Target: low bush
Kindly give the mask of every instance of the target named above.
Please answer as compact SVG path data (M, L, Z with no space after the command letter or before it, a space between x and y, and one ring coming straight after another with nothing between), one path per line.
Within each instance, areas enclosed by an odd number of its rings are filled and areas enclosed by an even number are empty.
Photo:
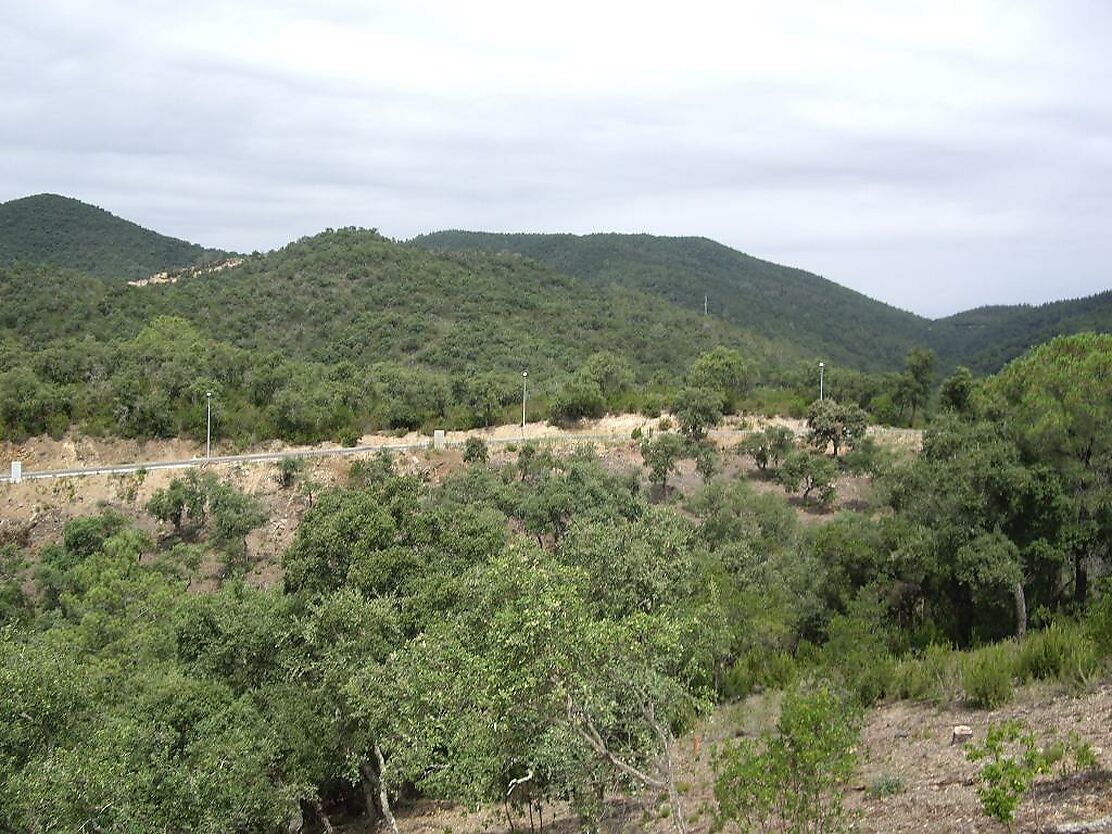
M715 795L719 804L721 821L735 821L742 830L831 832L849 830L849 818L843 804L844 786L856 767L860 732L860 713L851 702L836 693L826 684L813 689L799 689L786 694L776 734L765 735L761 743L748 738L728 745L715 757Z
M797 663L790 653L759 648L750 650L741 655L725 672L721 684L721 695L726 699L741 698L747 696L759 687L774 689L784 688L791 684L796 677Z
M833 617L828 628L827 641L820 651L823 663L848 692L852 693L862 706L868 706L893 693L896 681L896 662L889 649L890 635L884 621L884 602L873 593L865 590L851 604L847 612Z
M983 745L970 744L966 751L967 758L974 762L984 761L977 774L979 784L977 791L985 814L1009 826L1014 821L1017 808L1038 775L1049 771L1050 765L1032 732L1022 723L1013 719L989 725Z
M962 678L959 656L948 646L932 644L918 656L907 656L896 662L892 695L897 697L937 703L945 703L957 697L961 690Z
M1078 624L1055 621L1041 631L1030 633L1020 646L1016 667L1017 676L1023 681L1040 680L1053 680L1072 685L1083 684L1090 680L1099 667L1099 660L1096 646L1084 627Z
M464 445L463 454L463 461L469 463L486 463L489 458L489 452L487 443L481 438L472 436L467 438Z
M1106 589L1093 605L1089 613L1086 623L1088 633L1099 655L1106 657L1112 654L1112 582L1105 582Z
M279 484L282 488L288 488L293 485L297 478L305 468L305 462L303 458L292 456L285 456L277 464L278 473L276 479Z
M998 707L1009 702L1014 697L1014 682L1016 663L1016 647L1014 643L1006 642L982 648L967 655L962 672L962 679L965 696L974 706L990 709Z
M659 418L664 404L664 399L662 394L651 392L644 395L641 402L640 413L644 416L650 418Z
M868 795L873 798L882 798L897 795L906 791L906 784L902 777L892 774L883 774L874 779L868 788Z
M1100 763L1093 745L1074 731L1064 740L1053 736L1045 746L1039 744L1035 734L1025 723L1015 718L988 725L983 745L970 744L965 753L971 762L983 762L977 774L978 785L977 792L985 814L1011 827L1020 804L1032 786L1036 777L1056 770L1059 775L1065 777L1099 768ZM1043 830L1036 813L1034 830Z

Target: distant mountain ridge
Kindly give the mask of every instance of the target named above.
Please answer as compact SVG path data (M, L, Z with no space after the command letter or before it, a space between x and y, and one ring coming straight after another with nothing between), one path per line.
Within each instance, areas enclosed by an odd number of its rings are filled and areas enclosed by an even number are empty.
M790 340L803 354L868 370L896 369L912 347L925 346L937 352L943 372L962 364L984 373L993 372L1026 350L1057 335L1089 330L1112 332L1112 290L1086 298L1034 305L984 307L933 321L873 299L804 270L760 260L705 238L655 236L642 234L561 234L491 233L448 230L414 237L410 244L443 251L477 250L516 253L597 285L614 284L663 298L689 309L701 309L706 294L711 315L773 341Z
M1091 296L1032 305L986 306L966 311L932 322L930 344L944 361L965 365L979 372L993 372L1032 346L1048 341L1058 335L1085 331L1112 332L1112 289Z
M101 278L140 279L159 272L215 262L228 257L229 253L163 235L116 216L102 209L72 198L51 194L40 194L0 203L0 264L9 264L19 261L76 269Z
M930 322L808 272L752 257L706 238L619 234L496 234L446 230L417 237L410 242L430 249L516 252L595 285L616 285L658 296L687 309L702 312L705 296L712 315L771 340L791 340L805 354L871 371L896 367L910 348L926 341Z
M159 234L72 198L43 194L0 203L0 299L23 308L7 310L6 318L39 310L43 337L81 332L134 333L152 316L185 315L216 337L260 349L278 349L328 361L406 356L429 367L456 368L484 361L476 345L497 345L495 366L509 368L527 341L550 367L571 367L587 347L625 353L638 368L676 368L696 349L714 341L748 348L763 365L778 366L818 361L869 371L898 369L910 348L926 345L938 353L941 372L963 364L983 373L992 372L1033 345L1078 330L1112 331L1112 292L1049 304L985 307L933 321L873 299L814 274L750 256L705 238L608 233L585 235L441 231L398 244L351 229L314 236L221 273L203 288L192 280L171 291L145 287L142 298L127 294L126 282L218 263L232 255ZM59 315L49 308L62 297L79 306L92 303L97 313ZM524 298L547 315L520 318ZM282 294L268 299L251 291L254 286ZM265 323L272 333L264 339L256 328Z

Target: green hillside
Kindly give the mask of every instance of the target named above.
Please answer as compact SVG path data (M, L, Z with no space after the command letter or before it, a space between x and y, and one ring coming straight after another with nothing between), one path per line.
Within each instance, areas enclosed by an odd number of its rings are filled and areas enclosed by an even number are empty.
M1060 335L1085 331L1112 332L1112 290L1084 298L1067 300L1037 305L994 306L977 308L935 321L931 326L930 343L944 364L963 364L978 372L993 373L1028 349Z
M95 276L112 279L138 279L158 272L215 261L226 257L227 253L162 235L115 216L104 210L71 198L50 194L39 194L0 204L0 263L10 264L19 261L48 264L80 270Z
M598 286L620 286L652 294L691 311L701 313L706 295L712 316L772 340L790 342L808 356L868 370L897 368L910 348L926 342L929 321L877 301L808 272L757 259L704 238L614 234L573 235L565 234L493 234L446 230L416 238L411 243L432 249L515 252Z
M608 351L640 382L639 392L676 383L697 355L719 345L736 347L757 367L789 364L799 358L791 345L780 345L626 287L597 287L521 257L484 253L437 253L391 242L372 230L342 229L316 235L220 272L184 277L176 283L134 287L52 267L23 264L0 269L0 434L16 435L61 428L75 420L127 436L170 435L195 431L205 389L219 390L221 409L241 425L234 435L312 439L369 428L483 424L520 400L522 369L530 371L530 393L540 406L592 355Z
M281 352L286 357L317 361L370 363L392 360L448 371L535 368L548 374L574 369L591 353L607 349L626 356L646 378L654 371L678 371L700 351L720 343L738 346L761 360L795 359L795 352L643 293L620 287L597 287L522 258L484 253L434 253L394 243L371 230L345 229L315 235L217 274L184 278L175 284L140 287L108 285L77 274L48 269L0 271L0 326L40 348L60 338L90 334L103 339L135 336L153 317L172 314L193 322L206 336L252 350Z
M134 276L171 266L170 256L220 254L182 243L143 256L162 259L139 268L138 249L169 240L72 200L36 197L44 239L70 240L72 262L97 261L96 273L21 257L0 268L0 438L61 431L76 422L93 431L130 436L179 436L197 432L207 390L216 391L220 421L217 434L246 442L275 437L297 440L350 437L370 429L481 426L520 413L521 370L528 370L531 415L601 413L601 409L657 411L673 401L695 359L718 346L737 349L739 392L759 376L766 387L746 406L800 413L814 395L816 359L826 360L826 390L839 399L853 400L890 423L912 419L940 374L925 373L924 393L913 403L900 368L909 349L924 344L940 353L935 369L943 375L958 363L989 371L1039 341L1081 329L1108 330L1110 295L1036 308L990 308L931 323L804 272L754 259L707 240L615 235L571 236L438 234L403 244L369 230L333 229L214 273L185 274L176 282L135 287L103 276L120 274L126 261ZM66 216L106 222L108 231L85 253ZM701 310L704 292L710 298L710 316ZM25 221L36 212L13 212Z

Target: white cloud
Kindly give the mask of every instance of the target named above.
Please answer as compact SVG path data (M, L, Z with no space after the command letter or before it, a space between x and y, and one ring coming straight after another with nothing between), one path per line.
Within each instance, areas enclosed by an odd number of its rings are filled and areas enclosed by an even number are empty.
M398 237L442 227L703 234L757 255L792 262L894 303L934 315L981 303L1038 300L1107 288L1112 183L1112 62L1100 37L1112 15L1101 2L803 2L689 3L571 2L545 6L515 2L288 2L98 3L14 0L0 35L0 151L6 161L0 199L47 190L74 195L168 233L235 249L269 248L328 225L372 225Z

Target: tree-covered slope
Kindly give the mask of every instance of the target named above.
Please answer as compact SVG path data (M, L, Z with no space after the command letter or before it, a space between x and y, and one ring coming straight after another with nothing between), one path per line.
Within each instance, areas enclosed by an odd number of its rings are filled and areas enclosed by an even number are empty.
M530 413L540 413L590 357L640 383L631 397L674 386L697 356L718 346L737 348L752 367L767 369L799 360L794 350L625 287L597 287L521 257L484 253L437 253L392 242L373 231L348 228L323 233L215 273L185 274L177 282L134 286L55 267L22 263L0 268L0 437L62 431L76 421L95 431L128 436L173 436L197 430L207 390L217 391L221 435L244 441L274 437L303 440L351 436L369 429L485 425L521 399L521 370L529 370Z
M214 274L181 278L177 283L137 287L112 285L74 273L48 269L0 269L0 330L41 348L59 338L90 334L103 339L134 336L157 315L174 315L189 320L206 336L257 351L281 351L284 356L331 363L401 361L446 371L532 368L553 373L574 369L591 353L605 349L626 356L646 377L655 370L678 372L698 353L720 343L740 347L757 360L795 359L793 351L642 293L622 287L598 287L519 257L482 253L436 253L391 242L371 230L344 229L320 234Z
M104 210L71 198L50 194L39 194L0 204L0 264L27 261L77 269L95 276L112 279L137 279L159 272L215 261L225 257L226 253L162 235L115 216Z
M614 234L495 234L445 230L413 239L414 244L437 250L474 250L518 253L596 285L625 287L652 294L691 311L701 313L706 295L712 316L772 340L792 342L807 356L866 369L898 368L909 348L927 341L928 320L877 301L808 272L760 260L704 238Z
M965 365L976 371L990 373L997 371L1009 361L1032 347L1056 337L1085 331L1112 332L1112 290L1084 298L1066 300L1038 305L993 306L977 308L935 321L931 327L930 343L945 365Z

